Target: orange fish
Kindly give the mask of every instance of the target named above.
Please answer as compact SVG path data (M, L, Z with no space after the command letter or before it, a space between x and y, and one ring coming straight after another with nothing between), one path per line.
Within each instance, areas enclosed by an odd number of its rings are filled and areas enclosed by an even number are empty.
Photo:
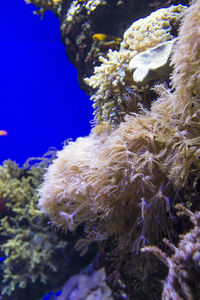
M8 132L5 130L0 130L0 136L4 136L8 135Z

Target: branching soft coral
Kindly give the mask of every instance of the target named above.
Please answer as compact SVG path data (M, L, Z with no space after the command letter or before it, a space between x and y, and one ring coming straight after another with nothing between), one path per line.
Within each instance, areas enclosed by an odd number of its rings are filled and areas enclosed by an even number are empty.
M36 190L41 183L44 170L47 166L50 159L44 157L42 162L33 165L29 168L28 160L25 168L19 168L17 164L9 160L4 162L3 166L0 166L0 197L5 205L5 213L0 219L1 249L1 255L4 255L4 260L0 265L2 279L0 285L1 295L10 295L17 291L19 288L23 289L32 282L39 281L44 284L49 280L48 275L51 271L57 271L57 266L54 259L55 253L66 246L67 242L59 239L55 232L47 225L47 221L41 214L37 206L38 196Z
M171 257L167 257L167 255L161 251L158 247L152 246L147 247L143 249L144 252L147 251L151 252L155 255L168 266L169 270L168 275L163 284L163 290L162 299L166 299L181 300L186 299L190 300L199 299L200 293L200 286L199 282L200 270L200 212L193 213L182 205L177 203L176 207L181 213L186 215L190 217L190 219L195 227L188 233L181 237L178 247L176 247L168 242L170 241L165 239L164 241L171 249L174 253Z
M200 81L200 59L198 49L200 49L200 20L199 16L200 8L200 1L197 0L186 12L173 58L175 69L172 82L174 91L172 92L161 86L155 89L160 93L160 97L152 106L151 111L144 111L139 114L126 117L125 122L121 123L118 128L111 133L106 132L100 133L94 128L89 136L70 143L59 153L57 158L47 171L44 182L40 190L40 200L39 205L42 211L50 216L58 225L73 231L81 222L86 221L88 226L87 230L95 232L97 237L103 239L114 235L117 241L116 250L121 253L139 250L141 246L155 243L160 240L162 235L170 236L170 218L173 201L172 191L174 186L179 188L185 185L188 174L199 167L200 135L199 119L200 115L200 92L198 88ZM191 44L191 31L190 18L192 22L193 39L195 43ZM195 68L191 70L191 63Z

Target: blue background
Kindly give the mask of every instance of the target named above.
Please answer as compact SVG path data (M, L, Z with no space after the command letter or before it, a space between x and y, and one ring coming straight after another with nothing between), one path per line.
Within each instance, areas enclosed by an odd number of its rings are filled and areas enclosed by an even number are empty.
M56 147L59 151L63 146L63 142L71 137L74 141L77 137L88 135L91 127L89 121L92 120L92 104L85 92L81 90L78 85L76 68L68 61L65 51L65 47L60 40L59 21L51 12L46 12L43 20L32 13L36 8L32 5L28 5L22 0L11 0L7 1L1 1L0 24L0 112L0 130L8 130L8 136L0 136L0 164L4 160L9 158L22 165L28 157L42 156L47 151L49 147Z

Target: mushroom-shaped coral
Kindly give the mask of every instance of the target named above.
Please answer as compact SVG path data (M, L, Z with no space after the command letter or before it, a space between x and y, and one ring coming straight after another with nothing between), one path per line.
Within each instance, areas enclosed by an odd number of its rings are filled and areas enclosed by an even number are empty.
M154 47L136 55L132 58L129 64L129 69L134 72L133 73L133 79L136 84L141 85L147 84L150 81L163 78L164 79L168 79L171 72L170 65L169 65L174 43L176 39L171 40L173 41L168 41L160 44L155 47Z

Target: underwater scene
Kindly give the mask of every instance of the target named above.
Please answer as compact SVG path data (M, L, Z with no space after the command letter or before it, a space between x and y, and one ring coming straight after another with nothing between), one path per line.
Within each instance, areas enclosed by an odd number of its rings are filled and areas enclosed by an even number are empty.
M0 37L1 53L1 73L0 166L0 300L200 300L200 66L200 0L11 0L1 2L1 33Z

